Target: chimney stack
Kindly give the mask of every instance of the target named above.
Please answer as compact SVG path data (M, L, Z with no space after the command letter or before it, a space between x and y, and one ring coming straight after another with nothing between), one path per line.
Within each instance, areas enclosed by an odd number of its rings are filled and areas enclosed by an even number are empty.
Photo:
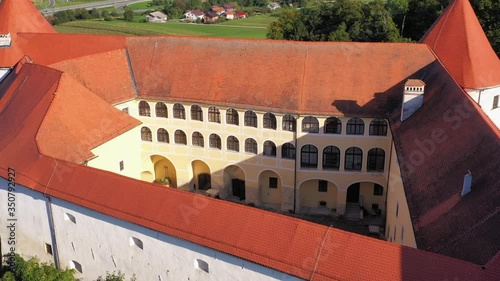
M408 79L405 84L404 89L404 94L401 115L401 123L412 115L422 106L423 102L425 84L422 80L418 79Z

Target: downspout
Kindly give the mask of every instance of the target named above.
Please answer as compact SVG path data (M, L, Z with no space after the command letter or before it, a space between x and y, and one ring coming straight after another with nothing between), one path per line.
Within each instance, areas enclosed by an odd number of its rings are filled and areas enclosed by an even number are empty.
M393 150L394 140L391 131L391 141L389 158L388 173L386 187L385 207L385 218L387 218L387 202L388 202L387 198L389 187L389 183L391 175L391 167ZM386 232L389 230L387 229L386 228L386 224L385 226L384 224L385 234L384 232L384 237L386 237ZM386 220L385 224L388 222Z
M55 227L53 217L53 213L51 205L51 199L49 196L45 195L45 196L47 200L47 210L49 222L49 226L51 234L51 240L53 251L54 258L54 262L56 269L60 269L59 257L58 253L57 240L55 234Z
M479 90L478 101L479 102L477 102L480 107L481 107L480 102L481 94L483 90Z
M297 117L295 124L294 136L294 144L296 152L295 158L294 161L294 187L293 206L293 214L296 214L296 205L297 181L297 165L298 149L297 144L298 146L297 133L297 129L298 131L297 124L300 117L300 113Z

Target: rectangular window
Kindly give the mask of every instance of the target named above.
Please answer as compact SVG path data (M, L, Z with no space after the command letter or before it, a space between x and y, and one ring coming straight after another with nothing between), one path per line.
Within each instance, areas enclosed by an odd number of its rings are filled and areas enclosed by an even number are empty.
M49 255L53 255L52 246L50 244L46 243L45 244L45 249L46 253L51 254Z
M383 187L381 185L375 184L374 185L374 190L373 195L375 195L379 196L383 195Z
M327 192L328 182L323 180L319 180L318 185L318 192Z
M498 108L499 100L499 96L497 95L498 96L494 96L493 102L493 106L492 109Z
M274 177L270 177L269 180L269 188L277 188L278 186L278 179Z
M404 238L404 226L402 226L401 229L401 242L403 242Z
M120 161L119 165L120 167L120 171L123 171L124 169L124 161Z

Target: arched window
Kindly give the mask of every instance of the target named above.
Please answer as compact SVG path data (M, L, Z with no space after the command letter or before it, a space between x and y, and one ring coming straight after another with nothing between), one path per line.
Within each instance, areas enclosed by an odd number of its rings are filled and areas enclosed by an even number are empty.
M284 143L282 147L282 158L289 159L295 159L296 155L296 150L294 145L290 143Z
M175 103L173 107L173 112L174 118L179 119L185 119L185 111L184 106L178 103Z
M317 168L318 156L318 152L317 148L313 145L304 145L301 150L301 167L316 168Z
M150 141L151 143L152 139L152 134L151 130L147 127L142 127L141 130L141 139L144 141Z
M145 101L140 101L139 106L139 115L142 116L146 116L150 117L151 115L150 108L149 104Z
M158 102L155 107L156 117L160 117L167 118L168 116L167 106L162 102Z
M226 111L226 123L228 124L239 125L239 119L238 112L234 109L231 108Z
M276 157L276 145L271 141L265 141L263 147L263 155L270 156Z
M362 151L360 148L356 147L351 147L346 150L345 157L345 170L361 170L362 164L362 160L363 156Z
M276 118L274 114L267 112L269 113L265 113L263 117L263 127L265 128L272 129L276 130L277 126Z
M319 133L319 123L316 117L308 116L302 120L302 132L309 133Z
M157 130L157 141L160 142L169 143L169 136L167 130L161 128Z
M286 131L290 131L295 132L296 130L296 118L291 115L287 114L283 116L282 123L282 129Z
M327 146L323 151L323 169L339 169L340 163L340 151L337 147L333 146Z
M371 148L368 153L367 170L370 171L375 171L380 172L384 171L385 157L385 152L383 149L379 148Z
M388 128L387 122L383 119L375 119L371 121L369 129L369 134L371 135L386 136L387 134L387 126Z
M203 112L200 106L196 105L192 105L191 108L191 120L203 121Z
M325 120L324 131L325 134L341 134L342 126L341 120L335 117L330 117Z
M249 138L245 140L245 152L250 153L257 154L257 143L254 139L250 138Z
M221 148L221 138L216 134L211 134L209 138L209 147L211 148L215 148L220 150Z
M227 150L229 150L239 152L239 141L236 137L232 136L229 136L227 139Z
M186 135L182 130L176 130L175 133L175 143L177 144L181 144L185 145L187 144Z
M192 137L192 144L193 146L204 147L204 138L202 134L198 132L193 132Z
M246 111L244 115L244 125L246 126L253 127L257 127L257 116L255 112L251 111Z
M218 108L213 106L211 107L209 107L209 111L208 120L210 122L221 123L220 116L220 112Z
M364 133L364 123L362 119L355 117L353 118L351 118L347 123L347 125L346 134L355 135L363 135Z

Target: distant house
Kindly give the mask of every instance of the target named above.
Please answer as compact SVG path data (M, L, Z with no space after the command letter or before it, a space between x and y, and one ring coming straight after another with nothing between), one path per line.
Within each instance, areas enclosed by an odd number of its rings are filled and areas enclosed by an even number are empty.
M237 12L236 14L236 18L239 19L243 19L247 17L247 13L245 12Z
M236 9L236 6L232 4L224 4L223 6L222 4L222 9L223 7L226 12L229 11L233 11L233 13Z
M271 10L274 10L279 8L281 7L279 3L277 2L273 2L269 4L268 5L267 7Z
M192 10L190 11L186 11L186 13L184 13L184 15L186 19L194 21L198 19L202 20L204 16L204 13L202 11L198 10Z
M146 20L150 22L159 23L166 23L167 19L167 15L164 14L158 11L150 13L147 15L146 16Z
M226 17L226 19L231 20L233 20L235 17L235 12L233 11L227 11L224 13Z
M216 15L219 15L225 11L226 10L222 7L218 6L212 6L212 8L210 10L216 13L218 14Z
M219 17L219 15L214 11L208 11L204 16L204 23L212 23L216 21Z

